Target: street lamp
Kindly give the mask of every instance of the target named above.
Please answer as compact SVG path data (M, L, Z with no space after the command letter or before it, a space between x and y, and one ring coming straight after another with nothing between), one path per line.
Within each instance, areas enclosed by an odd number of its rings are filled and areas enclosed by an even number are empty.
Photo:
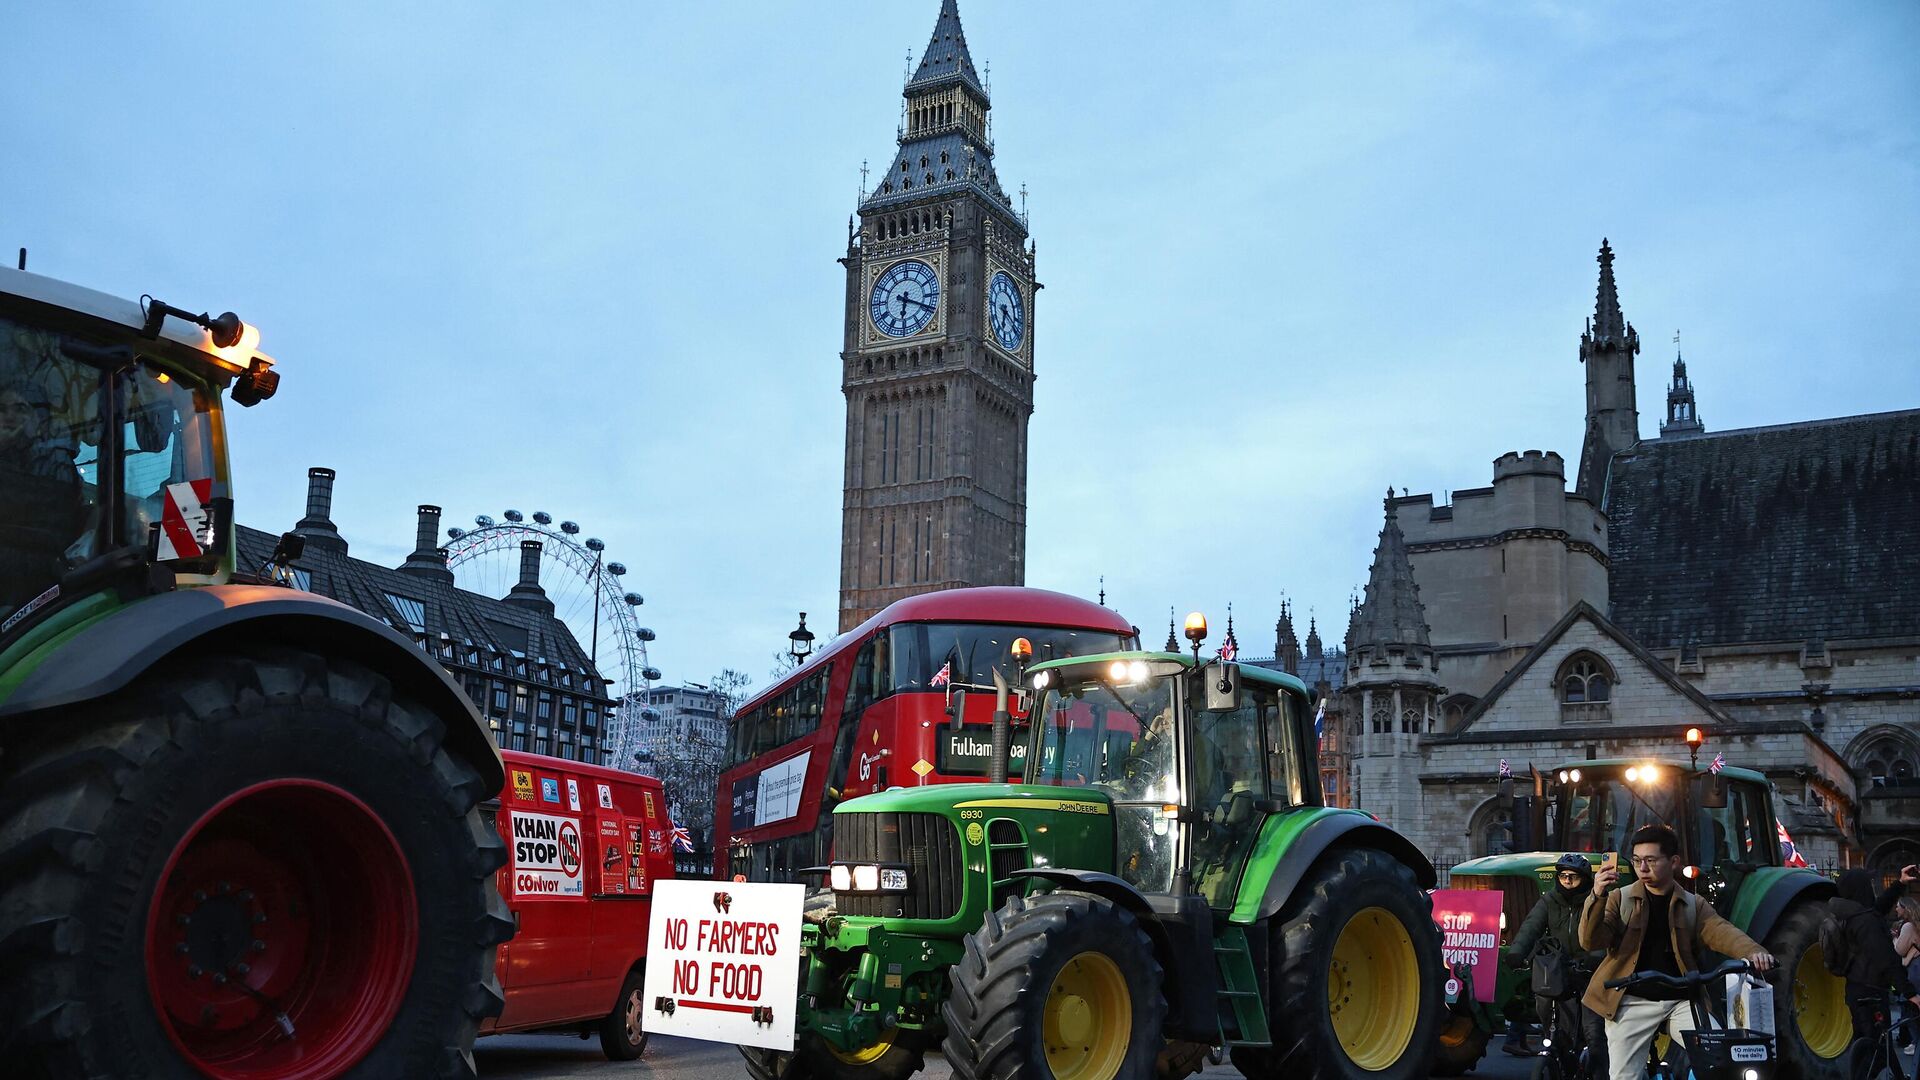
M806 613L802 612L799 615L799 625L789 634L790 642L790 656L794 659L796 666L803 664L813 650L813 643L815 636L806 626Z

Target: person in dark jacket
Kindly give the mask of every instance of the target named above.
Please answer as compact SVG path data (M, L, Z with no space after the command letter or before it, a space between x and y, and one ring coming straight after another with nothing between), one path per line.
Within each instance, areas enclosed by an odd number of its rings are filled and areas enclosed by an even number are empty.
M1839 923L1847 941L1849 958L1844 975L1855 1038L1870 1038L1874 1031L1874 1016L1885 1009L1888 990L1907 988L1907 980L1887 929L1887 916L1910 884L1920 880L1920 865L1907 865L1900 870L1899 879L1877 898L1873 897L1870 871L1862 869L1847 870L1838 877L1838 896L1829 902L1829 914Z
M1590 1053L1594 1077L1607 1075L1604 1023L1598 1015L1579 1001L1586 984L1604 952L1580 950L1578 927L1585 900L1592 888L1594 872L1586 856L1572 852L1561 855L1555 865L1555 884L1532 909L1503 954L1508 965L1525 966L1542 950L1555 950L1567 955L1570 997L1561 1001L1536 996L1536 1011L1549 1037L1554 1030L1554 1008L1561 1010L1560 1026L1579 1031ZM1505 1048L1509 1052L1528 1052L1511 1037Z

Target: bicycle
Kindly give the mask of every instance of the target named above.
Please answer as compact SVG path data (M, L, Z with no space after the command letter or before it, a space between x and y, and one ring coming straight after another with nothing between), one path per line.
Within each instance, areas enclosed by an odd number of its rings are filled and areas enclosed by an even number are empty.
M1877 1012L1875 1018L1875 1034L1857 1039L1849 1046L1849 1075L1852 1080L1917 1080L1916 1074L1920 1074L1920 1014L1916 1014L1903 996L1889 992L1885 1009ZM1911 1055L1900 1050L1898 1037L1904 1031L1914 1042L1916 1048ZM1896 1013L1903 1010L1908 1014L1902 1019L1890 1020Z
M1684 1049L1674 1046L1665 1061L1650 1061L1647 1076L1654 1080L1772 1080L1778 1061L1773 1035L1752 1029L1717 1029L1707 999L1707 987L1720 983L1727 975L1751 973L1753 969L1746 960L1730 960L1709 971L1673 976L1649 970L1606 982L1606 988L1628 991L1655 986L1686 991L1696 1027L1684 1033Z

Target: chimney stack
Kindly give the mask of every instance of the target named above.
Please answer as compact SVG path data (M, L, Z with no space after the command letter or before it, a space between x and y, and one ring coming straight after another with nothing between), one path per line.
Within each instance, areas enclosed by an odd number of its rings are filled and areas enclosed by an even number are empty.
M310 547L318 547L345 553L348 546L330 518L336 472L332 468L314 467L308 470L308 483L306 515L298 522L294 531L304 537Z
M437 546L441 508L433 505L423 504L418 506L416 537L416 546L399 569L406 572L443 577L450 581L451 573L447 566L447 551Z
M505 601L544 609L548 613L552 613L553 605L538 582L543 545L539 540L522 540L520 546L521 563L519 581L510 591Z

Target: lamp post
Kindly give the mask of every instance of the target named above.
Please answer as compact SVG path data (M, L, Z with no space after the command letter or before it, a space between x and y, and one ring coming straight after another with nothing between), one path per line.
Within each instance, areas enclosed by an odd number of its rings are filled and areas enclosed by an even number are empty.
M789 653L794 660L796 667L804 663L811 653L815 636L806 626L806 612L800 612L798 626L789 635L790 642Z

